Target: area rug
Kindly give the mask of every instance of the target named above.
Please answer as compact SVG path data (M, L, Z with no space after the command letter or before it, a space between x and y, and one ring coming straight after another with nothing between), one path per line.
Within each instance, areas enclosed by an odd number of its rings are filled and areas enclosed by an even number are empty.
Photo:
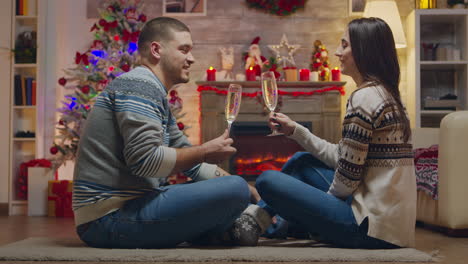
M303 262L316 261L343 262L347 261L364 262L432 262L436 259L431 255L418 250L409 248L403 249L381 250L342 249L329 247L310 240L262 240L258 247L237 247L231 248L209 247L192 247L184 246L172 249L100 249L87 247L78 238L55 238L38 237L30 238L0 247L0 260L13 261L86 261L151 262L230 262L237 261L254 262Z

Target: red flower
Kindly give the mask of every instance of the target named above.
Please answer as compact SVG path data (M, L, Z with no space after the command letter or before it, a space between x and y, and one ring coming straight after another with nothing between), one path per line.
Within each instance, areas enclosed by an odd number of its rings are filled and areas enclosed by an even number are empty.
M146 15L142 14L141 14L138 19L140 21L144 23L144 21L145 23L147 19Z
M87 84L85 87L84 85L81 89L81 90L84 94L88 94L90 92L90 88Z
M63 77L59 79L58 82L60 85L65 86L67 82L67 80Z
M50 153L54 155L58 153L58 148L54 146L55 147L51 147L50 149Z
M121 66L121 68L123 71L128 72L130 70L130 66L127 64L125 64Z
M179 129L179 130L183 130L185 127L183 123L182 122L178 122L177 125Z

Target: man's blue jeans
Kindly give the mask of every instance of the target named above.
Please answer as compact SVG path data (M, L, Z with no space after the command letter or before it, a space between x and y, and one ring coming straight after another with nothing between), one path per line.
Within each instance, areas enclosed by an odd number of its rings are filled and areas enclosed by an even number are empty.
M246 181L238 176L227 176L199 182L166 186L159 189L163 192L155 192L136 199L127 201L123 208L91 222L78 227L77 231L81 239L90 246L104 248L161 248L174 247L183 242L196 240L206 235L221 234L228 229L248 205L250 198L250 193Z
M283 218L311 234L319 235L321 240L341 247L354 248L395 248L398 247L385 241L367 236L368 226L367 217L359 226L356 221L351 207L352 195L344 201L327 193L334 177L334 170L328 167L309 153L303 152L298 152L285 164L281 172L277 171L267 171L261 174L257 180L256 187L263 200L259 205L272 215L278 214Z

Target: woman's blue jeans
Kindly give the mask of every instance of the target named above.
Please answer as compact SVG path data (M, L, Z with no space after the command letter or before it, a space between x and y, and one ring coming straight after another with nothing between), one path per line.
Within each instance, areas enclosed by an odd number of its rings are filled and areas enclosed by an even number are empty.
M324 241L340 247L355 248L396 248L397 246L382 240L367 236L368 226L367 217L359 226L356 221L351 207L352 195L344 201L327 193L334 177L334 170L328 167L309 153L303 152L298 152L286 163L281 171L266 171L260 175L256 182L256 187L263 201L258 204L272 215L276 214L311 234L318 235Z
M104 248L161 248L174 247L183 242L194 241L207 235L221 234L228 229L248 205L250 198L250 193L246 181L238 176L227 176L199 182L173 185L161 187L159 192L151 193L136 199L127 201L122 208L101 218L78 227L77 231L81 239L90 246Z

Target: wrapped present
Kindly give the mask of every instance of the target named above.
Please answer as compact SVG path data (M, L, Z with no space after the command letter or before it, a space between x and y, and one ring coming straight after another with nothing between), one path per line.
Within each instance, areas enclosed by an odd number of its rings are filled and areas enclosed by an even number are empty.
M283 67L283 70L285 74L285 77L286 81L291 82L293 82L298 81L297 72L297 68L295 67Z
M68 180L62 180L58 181L48 181L48 216L63 217L72 217L74 216L72 208L72 198L73 182Z

